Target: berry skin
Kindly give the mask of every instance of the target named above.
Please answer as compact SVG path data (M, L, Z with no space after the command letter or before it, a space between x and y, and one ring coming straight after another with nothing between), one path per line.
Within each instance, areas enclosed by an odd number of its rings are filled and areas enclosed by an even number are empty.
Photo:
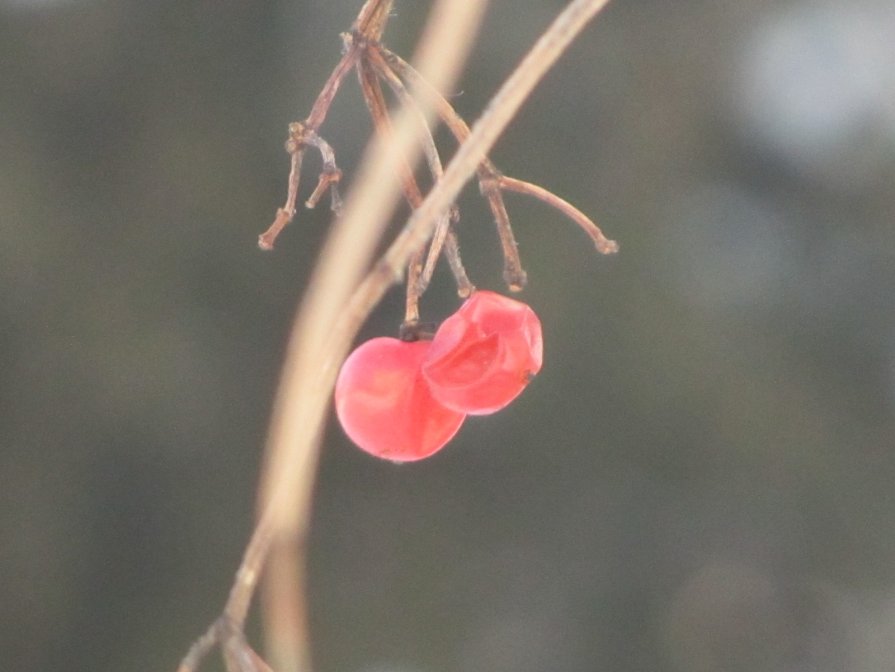
M343 364L336 383L335 394L336 413L345 432L359 448L375 456L398 462L422 459L440 450L458 431L465 417L464 413L447 409L434 399L421 374L421 364L431 345L428 341L407 342L392 338L380 337L366 342L353 351Z
M448 408L474 415L490 414L506 406L518 395L542 366L543 346L540 321L530 307L523 303L490 291L476 291L456 313L444 321L437 331L422 366L422 372L435 398Z

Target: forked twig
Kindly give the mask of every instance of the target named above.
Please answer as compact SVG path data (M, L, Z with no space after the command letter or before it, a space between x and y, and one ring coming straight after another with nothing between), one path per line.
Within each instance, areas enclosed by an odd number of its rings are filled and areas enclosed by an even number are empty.
M323 155L324 169L317 187L308 202L315 204L327 186L333 187L342 175L335 167L334 155L330 151L332 171L327 172L327 156L319 143L315 144L313 140L324 120L345 76L352 70L361 53L359 46L353 42L350 34L343 37L343 55L324 85L305 121L290 124L286 148L291 156L290 172L287 185L287 197L285 205L277 211L274 221L265 232L259 236L258 245L262 250L272 250L277 237L294 218L304 152L308 145L316 145ZM352 34L362 35L367 39L377 41L381 36L394 0L366 0L352 28ZM341 205L337 192L333 192L333 210L340 209Z

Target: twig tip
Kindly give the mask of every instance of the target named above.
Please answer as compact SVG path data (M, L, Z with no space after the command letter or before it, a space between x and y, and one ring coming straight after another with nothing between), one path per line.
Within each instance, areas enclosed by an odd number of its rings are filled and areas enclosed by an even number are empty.
M596 248L601 254L608 255L616 254L619 250L619 245L615 240L604 239L606 240L597 241Z

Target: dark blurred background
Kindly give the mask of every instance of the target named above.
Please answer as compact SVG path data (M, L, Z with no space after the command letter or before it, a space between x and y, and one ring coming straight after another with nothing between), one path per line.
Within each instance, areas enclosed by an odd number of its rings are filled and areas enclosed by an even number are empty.
M677 0L615 0L548 76L495 149L493 158L506 173L543 184L591 213L622 246L617 258L600 258L582 233L557 213L517 195L506 197L531 283L522 296L541 315L546 333L546 367L522 397L502 413L469 421L448 448L428 461L398 467L363 455L332 425L324 446L311 541L310 603L315 657L320 672L577 671L885 672L895 668L895 11L892 0ZM208 1L0 0L0 658L9 670L169 671L221 608L250 531L260 454L289 324L330 218L326 209L301 212L270 255L254 245L285 196L287 122L304 117L340 52L339 32L350 26L361 0ZM559 1L495 0L453 102L471 120L564 3ZM461 238L469 271L479 286L500 290L499 249L487 210L472 187L462 201ZM348 177L371 129L350 77L323 129ZM409 57L430 3L399 0L385 41ZM449 276L442 270L422 306L425 319L440 320L457 306ZM366 326L362 336L394 335L401 318L402 294L395 289Z

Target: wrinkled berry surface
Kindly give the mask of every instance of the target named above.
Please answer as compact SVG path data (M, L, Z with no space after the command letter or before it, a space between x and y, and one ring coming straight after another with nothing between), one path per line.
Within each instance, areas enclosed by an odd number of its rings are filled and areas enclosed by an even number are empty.
M493 292L477 291L451 316L444 321L437 331L422 365L422 372L435 398L450 409L471 414L489 414L501 409L517 397L542 366L543 348L541 324L534 311L526 304Z

